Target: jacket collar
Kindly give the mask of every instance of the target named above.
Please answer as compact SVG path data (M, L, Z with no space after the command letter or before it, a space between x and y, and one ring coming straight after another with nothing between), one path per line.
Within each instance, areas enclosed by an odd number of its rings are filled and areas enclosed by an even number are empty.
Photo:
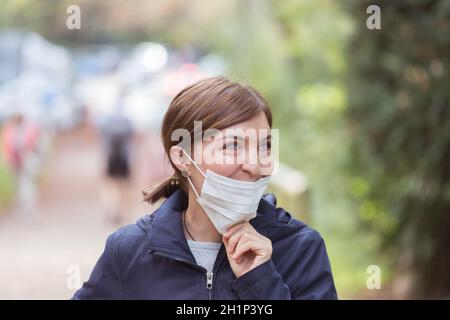
M150 217L152 220L150 227L152 231L148 233L148 241L150 250L165 252L173 256L177 256L195 263L195 259L192 254L184 234L182 222L182 211L186 209L188 204L188 196L183 190L179 189L161 204L160 208L155 211ZM255 229L262 234L265 234L264 225L270 220L269 217L275 215L275 208L276 200L273 195L269 194L261 198L257 211L257 216L249 221Z

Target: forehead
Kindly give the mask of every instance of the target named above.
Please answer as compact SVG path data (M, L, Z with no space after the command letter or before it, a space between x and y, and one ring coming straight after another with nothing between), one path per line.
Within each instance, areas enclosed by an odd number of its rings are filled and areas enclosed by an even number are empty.
M231 140L235 138L242 140L254 140L252 139L261 140L265 139L270 140L271 138L271 129L264 112L259 112L255 117L234 125L221 130L209 129L204 132L204 139L203 143L209 144L213 142L219 142L225 140Z
M270 131L270 127L265 114L264 112L259 112L257 115L252 118L242 122L234 125L222 130L221 131L225 134L227 130L230 131L236 130L237 131L242 130L255 129L253 130L265 129L268 135Z

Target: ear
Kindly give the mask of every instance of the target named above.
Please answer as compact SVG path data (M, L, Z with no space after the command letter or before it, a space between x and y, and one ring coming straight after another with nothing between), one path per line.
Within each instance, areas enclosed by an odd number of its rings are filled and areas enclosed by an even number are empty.
M186 162L186 158L183 153L182 148L179 146L172 146L169 151L170 157L170 158L175 165L181 172L186 171L190 172L189 171L189 167L187 163Z

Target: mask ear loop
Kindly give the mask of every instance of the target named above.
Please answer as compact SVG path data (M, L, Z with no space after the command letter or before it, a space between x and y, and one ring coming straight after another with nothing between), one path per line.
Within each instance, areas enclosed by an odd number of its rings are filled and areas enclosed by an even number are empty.
M191 187L196 195L198 199L199 197L200 199L200 197L195 188L189 177L186 177L188 181L191 186Z
M181 149L183 152L189 159L192 163L202 175L206 178L206 176L198 166L192 159L185 151L184 149ZM193 190L197 197L198 198L200 198L200 196L197 192L189 176L186 176L187 179Z

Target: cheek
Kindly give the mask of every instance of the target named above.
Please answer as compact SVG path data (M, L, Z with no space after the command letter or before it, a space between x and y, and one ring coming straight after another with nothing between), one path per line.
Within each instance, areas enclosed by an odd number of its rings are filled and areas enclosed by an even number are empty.
M240 165L233 164L235 165L225 164L214 164L208 165L204 164L205 171L210 170L214 172L223 176L229 177L233 176L239 169Z

